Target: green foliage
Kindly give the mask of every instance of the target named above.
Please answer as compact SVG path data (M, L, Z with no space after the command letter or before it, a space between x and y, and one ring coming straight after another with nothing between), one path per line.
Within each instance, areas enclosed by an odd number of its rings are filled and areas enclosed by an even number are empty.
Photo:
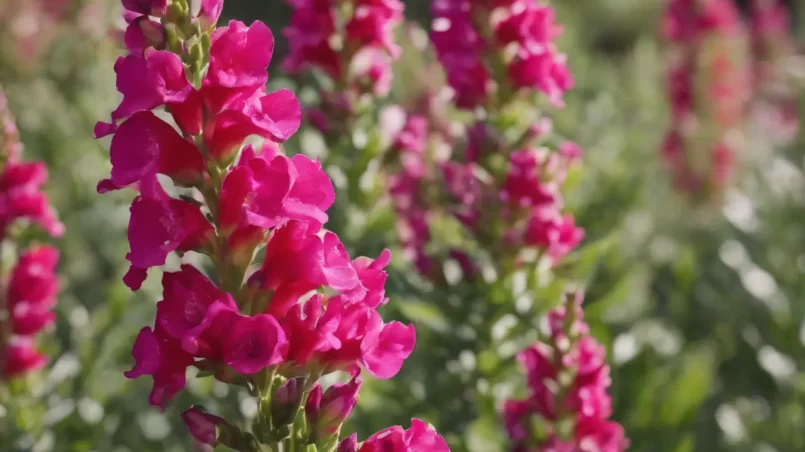
M395 423L407 425L412 416L433 423L458 452L502 452L507 450L499 417L500 401L522 391L522 378L512 356L537 337L539 314L557 302L568 280L586 289L585 310L596 338L608 346L612 372L615 419L624 424L635 452L805 451L802 423L805 419L805 178L805 137L778 151L768 144L773 137L759 135L741 157L741 173L723 208L694 210L674 195L657 154L667 123L663 45L657 40L659 0L554 1L567 32L560 43L576 73L577 87L567 96L567 108L553 115L557 134L577 141L585 151L582 171L571 175L568 204L587 233L584 245L556 268L557 279L545 281L529 273L489 283L447 285L437 288L418 277L397 248L393 211L381 198L384 187L359 182L362 175L375 169L383 138L372 133L373 122L355 124L355 135L342 140L353 152L346 159L311 130L304 130L288 143L287 151L323 156L340 192L328 227L339 232L352 253L374 256L386 246L394 250L383 317L412 321L417 327L417 348L398 377L389 381L366 380L357 412L344 431L358 431L361 438ZM24 159L43 159L51 170L47 190L68 231L60 241L62 283L55 334L44 346L53 358L49 369L7 407L0 407L0 433L14 432L18 441L0 445L2 451L191 451L190 438L173 407L161 413L147 404L150 381L124 379L122 372L131 367L130 346L139 328L152 320L159 289L156 278L134 295L119 282L125 270L127 205L123 196L96 196L94 184L108 173L108 142L92 140L92 123L102 120L115 102L112 67L117 52L105 33L115 10L102 8L91 27L77 25L82 17L67 17L32 62L8 51L16 41L0 26L0 76L25 143ZM228 419L253 417L250 400L207 377L190 386L177 407L199 402ZM430 75L427 55L406 51L389 103L408 103L425 84L442 82ZM266 19L277 37L279 54L285 46L279 30L288 18L281 2L228 2L226 13L230 17ZM410 1L409 16L425 22L427 1ZM272 71L272 83L299 89L307 80L289 80ZM444 235L459 241L447 223L438 225Z

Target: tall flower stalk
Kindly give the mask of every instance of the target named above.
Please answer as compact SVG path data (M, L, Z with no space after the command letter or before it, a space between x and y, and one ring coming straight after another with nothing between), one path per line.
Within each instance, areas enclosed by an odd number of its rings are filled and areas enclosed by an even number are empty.
M506 427L512 441L512 452L596 451L601 452L622 452L628 448L629 442L625 439L623 427L608 419L612 412L612 401L607 391L611 382L605 358L606 349L589 335L589 327L584 321L581 307L582 293L570 293L561 305L547 314L549 331L546 340L530 347L518 354L518 361L527 373L528 394L526 398L507 400L504 409Z
M323 162L328 171L333 170L344 176L345 183L339 201L357 205L363 211L371 210L377 198L374 194L362 189L359 182L381 150L377 114L378 102L387 96L392 86L393 77L392 64L401 56L401 48L395 41L396 28L402 23L404 4L398 0L286 0L292 10L291 21L282 31L289 43L289 53L281 64L289 74L297 76L307 73L314 75L315 83L311 84L317 95L317 100L304 108L304 120L321 133L327 149ZM334 230L341 232L354 228L349 219L340 215L332 218ZM347 208L337 208L335 213L342 214Z
M377 378L393 378L414 348L414 326L382 321L376 309L387 302L384 290L389 251L376 258L350 258L337 235L323 230L335 191L319 162L304 156L285 157L279 144L295 134L302 118L299 103L289 89L266 93L267 69L274 47L272 32L258 20L249 26L235 20L220 28L216 24L223 6L220 0L191 5L187 0L123 1L129 25L126 42L130 53L116 61L117 85L124 98L107 123L97 123L96 136L111 135L111 177L98 183L99 193L131 187L139 192L132 204L128 231L130 268L123 281L137 291L152 267L164 265L170 253L198 252L210 260L211 278L194 265L183 264L178 271L165 271L154 326L142 328L131 350L136 363L127 377L152 376L151 404L162 407L185 387L187 367L200 369L199 377L211 376L224 383L244 387L258 402L258 415L251 425L238 425L193 406L181 416L197 442L242 451L308 452L317 451L353 452L427 450L448 451L443 439L422 421L413 420L411 428L390 427L359 444L355 435L341 438L340 429L356 402L362 369ZM350 382L321 387L320 378L338 371L349 373ZM245 145L248 136L262 137L261 145Z
M796 50L791 28L791 12L782 0L755 0L750 3L750 25L752 52L754 94L753 99L753 113L765 130L771 132L771 137L776 144L785 145L790 143L796 136L799 126L797 95L797 89L790 72L790 61Z
M453 423L441 426L453 432L467 432L478 418L500 409L501 399L493 386L506 378L501 372L506 367L499 362L513 343L522 346L535 335L536 324L547 298L562 294L565 282L562 276L552 272L585 236L566 207L563 193L569 173L577 170L582 157L580 146L557 135L545 111L564 106L564 93L574 85L567 59L554 42L563 32L552 7L540 2L438 0L431 3L433 18L430 38L453 95L450 105L471 118L458 136L445 126L445 107L437 101L441 96L426 95L421 103L407 113L396 134L386 160L390 195L397 215L401 244L418 271L448 299L441 306L452 327L434 334L433 360L461 360L471 351L472 363L467 374L424 376L427 395L420 398L423 404L442 396L447 402L442 409ZM448 436L457 450L478 450L470 434ZM513 317L518 320L503 333L496 332ZM421 373L411 369L412 378ZM472 335L465 331L471 324Z
M671 0L668 4L664 21L664 32L670 43L668 77L669 100L671 104L671 126L662 149L663 156L671 172L674 184L681 192L691 195L692 199L701 203L718 202L729 183L735 167L736 153L744 141L743 132L751 90L746 32L734 3L728 0Z
M21 436L37 432L40 426L38 416L24 416L36 402L35 385L37 373L47 365L48 357L37 343L37 337L55 322L56 316L52 311L56 304L59 284L55 271L60 253L53 247L37 244L26 245L22 235L30 224L35 224L52 237L62 236L64 228L40 187L47 181L47 169L43 162L22 162L22 144L4 93L0 88L0 407L7 413L0 427L0 443L11 446ZM18 423L25 418L25 425L21 427ZM14 431L20 427L23 431Z
M4 93L0 90L0 246L3 262L0 271L0 378L7 381L41 369L47 364L47 357L37 349L34 337L55 321L55 314L51 311L55 305L58 288L58 280L54 272L58 259L58 250L47 246L35 245L26 248L16 241L26 224L35 223L53 237L61 236L64 230L41 187L47 180L47 169L42 162L25 162L21 160L22 145Z

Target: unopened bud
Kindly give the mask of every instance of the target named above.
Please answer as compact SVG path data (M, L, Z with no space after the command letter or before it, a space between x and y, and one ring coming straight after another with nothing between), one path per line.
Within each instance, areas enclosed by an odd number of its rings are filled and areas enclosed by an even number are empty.
M201 6L197 18L203 30L209 30L213 28L217 22L223 10L223 0L201 0Z
M356 452L358 443L357 440L357 436L354 432L353 434L341 441L336 450L336 452Z
M301 403L302 392L299 378L291 378L282 384L275 393L271 401L270 413L273 425L278 426L291 424L294 420Z
M222 418L208 413L201 407L194 406L182 413L181 418L185 423L191 435L199 442L203 444L214 445L217 443L217 425L227 424Z
M321 386L316 385L311 392L305 407L306 414L312 426L312 438L316 443L327 439L336 434L357 403L357 395L361 384L360 380L355 379L347 383L332 384L322 396Z

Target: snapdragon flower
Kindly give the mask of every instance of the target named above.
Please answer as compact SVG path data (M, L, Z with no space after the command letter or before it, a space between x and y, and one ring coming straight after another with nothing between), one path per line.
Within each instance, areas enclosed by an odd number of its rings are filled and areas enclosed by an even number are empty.
M55 315L52 311L56 304L59 285L55 270L59 256L58 249L43 245L33 245L27 248L20 247L13 267L8 273L4 272L0 286L0 379L19 377L42 368L47 364L48 358L37 349L34 336L55 322ZM64 227L40 187L47 181L47 170L43 162L21 162L22 145L4 93L0 90L0 193L0 242L16 250L14 228L34 223L55 238L63 234Z
M161 408L185 388L187 367L195 367L223 382L243 386L258 400L261 415L250 433L199 407L191 407L182 417L195 441L249 451L256 450L263 444L289 451L331 450L356 399L362 370L380 379L396 376L415 344L414 326L383 321L376 309L387 301L384 288L390 254L386 250L376 258L351 258L337 235L323 229L335 197L333 186L318 161L301 155L285 157L280 145L297 131L301 118L300 105L291 90L266 93L267 69L275 46L271 31L259 20L248 26L238 20L216 28L221 2L203 2L196 17L186 0L166 2L123 2L128 11L159 20L167 35L166 48L134 48L116 63L117 87L124 97L109 122L96 125L96 136L112 135L110 152L111 176L98 184L101 193L133 186L139 193L132 203L128 233L130 270L123 279L132 290L138 290L150 268L164 265L169 254L193 251L206 255L212 263L213 277L186 263L177 271L165 271L154 326L142 327L131 350L135 364L126 377L150 376L153 380L150 403ZM350 374L354 382L321 389L319 377L339 371ZM245 139L255 135L263 140L261 145L245 145ZM169 123L154 110L166 110L176 126ZM254 261L259 251L264 250L262 262Z

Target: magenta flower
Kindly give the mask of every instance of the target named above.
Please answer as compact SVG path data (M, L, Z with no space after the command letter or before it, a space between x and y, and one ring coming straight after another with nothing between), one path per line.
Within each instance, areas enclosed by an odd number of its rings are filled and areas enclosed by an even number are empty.
M0 177L0 238L4 238L7 228L17 221L24 220L36 223L52 236L59 236L63 233L64 227L58 219L45 194L39 189L47 180L47 171L43 163L35 162L19 162L12 159L7 161Z
M213 27L217 22L223 10L223 0L201 0L200 9L196 19L200 21L202 28L209 29Z
M536 90L546 94L555 105L561 106L563 93L572 87L573 81L565 61L565 57L557 52L552 41L562 33L562 27L556 24L552 7L530 2L476 2L464 0L440 0L432 2L431 8L434 18L431 34L431 40L447 76L448 82L455 92L455 102L458 107L469 109L486 104L490 91L490 85L494 83L517 90L521 89ZM510 50L514 52L514 57L506 61L508 76L506 80L493 80L497 56ZM477 28L477 20L490 22L484 25L494 32L488 41L482 38Z
M509 200L513 205L525 207L545 205L553 203L557 195L555 187L548 183L540 180L541 161L539 156L535 150L525 150L513 153L510 157L510 169L502 189L505 199Z
M578 246L584 238L584 230L576 227L574 217L569 214L563 215L552 208L535 209L528 221L525 232L525 244L536 246L546 251L555 263Z
M358 92L371 94L376 97L384 97L390 92L392 81L392 71L391 62L387 55L375 48L370 47L362 50L356 54L352 63L351 71L355 80L355 84Z
M313 358L314 353L341 348L342 342L334 335L341 319L333 309L325 314L321 295L315 295L303 304L296 304L292 306L281 322L289 342L288 360L295 363L299 367L303 367Z
M33 335L54 322L56 316L51 311L56 303L56 296L58 292L58 280L55 274L55 269L59 255L56 249L49 247L42 246L25 250L21 255L11 275L8 287L7 303L6 307L10 315L11 330L15 334L25 336Z
M183 412L181 416L193 438L202 444L215 445L217 433L216 426L225 423L224 419L209 413L198 407L194 406Z
M235 315L234 319L228 322L231 329L223 342L224 354L224 362L237 372L244 374L253 374L262 369L283 361L287 352L288 343L283 330L273 316L266 314L261 314L254 316ZM232 311L224 310L218 315L231 315Z
M336 452L357 452L358 444L357 438L357 434L353 433L353 434L342 440L338 445Z
M555 13L552 8L533 2L527 2L520 8L512 9L509 15L496 26L495 35L498 42L504 44L529 42L542 43L549 42L562 34L562 27L555 22Z
M410 428L406 430L399 426L391 427L376 433L363 442L356 452L407 452L411 451L446 452L450 451L445 441L433 428L418 419L412 419L412 424Z
M394 28L402 22L404 5L397 0L351 0L350 16L340 17L342 10L331 0L288 0L293 10L290 23L282 32L289 42L289 54L283 62L283 67L293 74L308 68L317 68L332 78L335 82L359 86L359 91L372 93L377 96L385 96L390 88L392 74L389 61L399 58L401 50L394 41ZM335 48L331 43L337 38L343 40L343 48ZM353 67L351 71L344 70Z
M258 284L261 289L274 291L268 311L280 317L286 313L291 304L302 295L320 286L329 286L338 291L346 291L357 288L360 283L356 272L350 261L345 248L334 234L328 232L323 239L316 235L319 226L304 222L292 221L274 230L266 248L266 258L261 269L252 276L252 284Z
M32 338L14 338L10 343L4 345L5 349L4 352L2 374L4 378L9 378L30 373L38 370L44 367L47 363L48 359L35 348Z
M621 452L627 450L629 443L620 424L607 420L612 415L611 398L607 391L610 384L609 370L604 357L606 349L589 336L589 327L584 322L580 295L567 295L567 303L548 313L548 321L551 333L549 342L536 344L518 354L518 360L526 371L529 396L526 400L508 400L504 406L503 418L514 450L526 452L532 451L565 450L571 451L588 449L610 452ZM530 417L537 414L548 423L545 439L531 438ZM572 419L572 435L568 438L560 437L553 423L560 419ZM564 381L561 377L562 373L574 376L570 382ZM573 317L568 316L568 308L573 310Z
M374 46L382 48L393 58L398 58L401 50L393 41L393 29L401 20L404 7L402 3L397 0L355 0L354 5L355 10L351 19L346 25L345 29L347 41L365 46Z
M56 317L52 311L56 304L59 282L55 271L60 253L54 248L37 244L26 249L21 246L10 274L1 275L4 282L0 299L0 354L0 380L20 377L43 368L47 364L48 358L37 350L34 335L53 324ZM15 237L8 236L8 228L26 223L36 223L52 236L60 236L64 230L41 187L47 181L47 169L42 162L20 162L22 151L19 135L4 94L0 88L0 241L8 241ZM5 243L6 249L15 250L17 244Z
M95 137L107 136L115 131L117 122L141 111L147 111L169 103L181 103L187 100L193 89L185 76L182 62L176 55L166 51L147 52L144 56L132 55L119 58L115 64L115 71L117 75L117 89L123 95L123 99L117 109L112 112L112 124L100 123L95 126Z
M399 372L403 362L412 353L415 342L415 332L412 325L404 325L398 322L384 323L376 311L363 304L349 302L343 297L336 297L329 300L322 318L325 322L332 317L340 318L332 334L340 345L320 352L315 357L327 371L344 370L356 375L361 364L372 376L383 379L391 378Z
M235 219L238 215L234 210L241 206L245 215L243 219L249 224L266 229L275 227L290 219L321 225L327 221L326 210L334 203L335 195L332 184L318 161L314 161L300 154L290 159L265 146L259 155L255 155L252 148L246 147L237 166L245 169L236 177L249 179L235 183L241 187L248 185L249 189L240 192L244 197L242 202L239 196L233 198L234 205L222 206L231 213L225 224L235 224ZM236 169L233 175L240 169Z
M412 115L407 118L403 129L395 136L392 146L393 150L400 153L411 152L419 154L424 153L427 144L428 128L428 123L427 118L419 115Z
M204 162L201 154L192 143L185 140L168 124L149 111L142 111L135 114L121 125L112 138L111 149L112 172L110 181L113 186L121 188L148 179L155 179L157 174L163 174L172 178L178 185L192 186L203 181Z
M250 135L256 135L274 141L285 141L298 129L301 119L301 111L298 102L293 94L287 90L281 90L265 95L261 88L255 94L244 100L234 97L227 98L233 108L220 113L215 120L207 123L204 129L204 140L212 156L221 163L229 163L240 148L240 144ZM239 96L238 91L229 91L230 95Z
M197 206L181 200L169 198L155 181L156 187L135 198L130 208L131 214L128 230L128 236L131 247L126 257L131 264L132 268L143 274L150 267L164 265L168 254L173 251L189 251L199 248L212 232L212 227ZM128 286L134 290L140 288L138 284Z
M176 55L166 51L149 51L144 57L133 55L119 59L116 65L118 90L125 95L120 105L112 114L112 124L98 123L95 133L98 137L114 133L117 127L116 122L136 113L167 105L184 133L197 134L203 127L205 145L218 161L231 158L234 147L249 135L254 134L277 141L284 141L298 129L301 116L298 103L292 93L286 90L265 94L264 87L267 77L265 70L273 51L273 37L269 29L259 21L249 27L238 21L231 21L230 26L217 29L212 38L210 53L210 66L200 91L196 91L186 78L181 60ZM204 106L217 117L208 124L201 124ZM144 140L140 139L131 145L141 146Z
M726 137L741 129L746 119L746 107L750 92L750 72L744 48L746 35L737 7L731 2L724 0L712 0L696 7L691 0L673 0L666 7L664 32L671 43L672 56L667 73L668 96L671 104L672 124L660 151L671 173L674 185L681 191L694 196L696 201L718 200L728 184L733 168L735 150ZM693 129L688 125L693 123L701 124ZM702 154L693 162L690 156Z
M356 300L370 308L376 308L389 300L385 297L385 285L388 275L383 269L389 264L391 258L391 254L389 250L385 249L376 260L371 259L367 257L358 257L352 261L352 266L357 273L358 278L362 287L355 290L350 290L349 296L358 296Z
M305 413L312 426L314 440L328 437L338 432L340 428L356 405L361 382L358 378L346 383L337 383L331 386L322 394L321 386L315 385L309 394L305 407Z
M320 5L308 5L304 2L295 2L291 4L294 8L289 25L282 30L289 44L289 54L283 62L283 68L290 73L297 73L310 66L317 67L334 79L338 79L342 74L344 64L337 53L329 44L330 36L335 33L335 12L332 8L331 0L319 0Z
M144 15L149 15L158 17L164 15L167 9L168 4L168 0L122 0L122 5L126 10Z
M574 81L562 56L543 50L535 52L521 52L509 67L509 76L514 86L518 88L535 88L544 93L553 104L560 107L564 105L562 101L563 94L573 86Z
M139 333L132 349L132 355L135 360L135 366L124 374L128 378L135 378L145 375L153 376L153 387L149 398L150 404L163 408L165 403L171 399L185 387L186 381L185 375L187 367L193 364L193 357L182 349L179 342L161 333L159 328L156 333L151 328L145 327Z
M135 364L125 375L130 378L148 375L154 380L149 402L161 408L186 386L186 369L191 365L222 382L247 386L270 414L261 421L259 438L196 407L181 415L193 437L200 443L240 450L257 440L277 448L278 428L293 429L292 435L324 444L337 444L340 427L356 403L361 367L380 379L393 377L413 350L416 335L412 325L383 321L376 309L386 302L385 289L390 252L384 251L377 259L351 258L337 235L322 230L335 197L333 185L318 161L299 155L285 157L279 143L295 134L301 120L300 104L288 89L266 94L267 69L275 44L270 29L257 21L249 27L235 20L225 27L213 26L222 8L221 1L202 1L197 15L173 6L160 20L166 30L181 24L183 33L172 35L165 51L155 50L156 43L140 39L131 49L134 54L118 60L116 73L123 100L112 116L112 124L97 124L97 135L111 134L112 176L98 184L99 193L133 186L140 192L131 205L128 235L130 268L123 281L135 291L146 278L148 268L164 265L169 254L194 251L207 256L212 265L211 279L190 264L162 275L163 295L157 306L155 326L142 328L131 349ZM400 19L401 5L393 1L362 1L349 30L365 47L391 50L388 25ZM415 422L411 430L399 432L406 449L441 451L438 434ZM335 371L348 371L354 378L349 384L334 385L322 394L317 378ZM127 2L132 22L145 22L153 11L150 4ZM300 414L301 397L313 386L304 428L293 422ZM364 75L380 88L387 74L371 65ZM299 0L292 5L301 11L330 4L322 0ZM152 110L164 107L172 116L179 130L159 118ZM180 189L178 198L161 185L169 180ZM299 31L299 46L319 41ZM265 140L257 148L244 144L251 135ZM264 245L263 262L254 261Z
M212 43L208 73L204 80L202 89L208 108L213 112L220 112L228 102L248 98L264 86L269 77L265 69L270 63L274 48L274 36L266 25L258 21L249 27L239 21L231 21L228 27L219 28L212 35Z
M136 55L144 55L145 50L149 48L153 48L157 50L163 50L166 44L166 33L164 27L161 23L153 21L147 16L141 16L128 25L124 34L124 44L129 52Z
M163 293L163 299L157 305L157 314L156 321L157 325L171 336L178 339L183 339L196 328L203 323L211 306L217 301L232 309L237 309L233 301L225 296L209 279L194 267L190 265L182 265L180 272L165 272L162 279ZM183 343L183 346L186 350L188 346ZM196 349L189 352L195 353Z
M415 343L415 330L413 325L405 325L399 322L392 322L382 326L382 328L374 328L365 335L361 343L362 363L368 372L378 378L385 379L391 378L399 372L405 359L412 353Z

